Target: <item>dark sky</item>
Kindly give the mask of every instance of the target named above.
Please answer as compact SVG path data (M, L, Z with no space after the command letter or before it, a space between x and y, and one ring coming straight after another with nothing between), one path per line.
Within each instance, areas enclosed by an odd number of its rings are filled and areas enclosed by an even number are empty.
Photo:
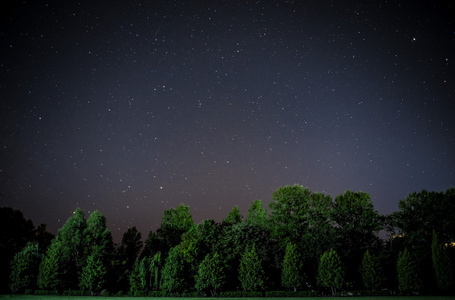
M0 96L1 102L0 205L22 210L36 225L45 221L54 234L78 206L88 214L97 208L105 215L116 240L130 227L137 226L144 236L159 227L163 211L183 203L189 205L195 222L211 217L220 222L236 204L244 216L254 199L262 199L266 208L278 186L296 183L334 197L348 189L369 192L378 212L387 214L398 209L398 201L410 193L424 189L439 191L455 186L455 5L448 1L69 1L2 1L0 31Z

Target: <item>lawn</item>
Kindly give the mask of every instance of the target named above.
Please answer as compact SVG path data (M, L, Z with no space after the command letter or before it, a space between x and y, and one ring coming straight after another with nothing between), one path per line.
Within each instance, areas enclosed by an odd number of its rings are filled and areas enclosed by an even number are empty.
M94 300L138 300L146 298L153 300L183 300L183 297L176 298L168 297L163 298L155 297L104 297L98 296L94 297L84 296L47 296L25 295L0 295L0 300L89 300L90 298L94 298ZM382 297L316 297L294 298L266 298L270 300L284 300L288 299L290 300L294 299L307 300L332 300L336 299L349 300L455 300L455 296L413 296L409 297L393 296L386 297L380 296ZM245 300L250 300L265 299L263 298L213 298L205 297L207 298L200 297L202 298L188 298L192 300L222 299Z

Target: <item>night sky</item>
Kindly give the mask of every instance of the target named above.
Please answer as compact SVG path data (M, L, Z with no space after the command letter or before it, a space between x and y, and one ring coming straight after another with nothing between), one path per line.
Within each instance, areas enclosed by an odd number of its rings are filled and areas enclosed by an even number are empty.
M278 186L296 183L333 197L348 190L369 192L376 209L383 215L398 210L398 202L410 193L424 189L439 191L455 186L455 5L450 1L71 1L10 1L1 3L0 52L1 147L0 152L0 207L9 206L20 210L37 225L45 221L53 234L69 218L76 207L81 207L87 215L96 209L104 213L116 242L129 227L136 226L143 236L159 227L163 211L183 203L190 206L195 223L210 217L220 222L236 204L245 217L253 200L261 199L266 208Z

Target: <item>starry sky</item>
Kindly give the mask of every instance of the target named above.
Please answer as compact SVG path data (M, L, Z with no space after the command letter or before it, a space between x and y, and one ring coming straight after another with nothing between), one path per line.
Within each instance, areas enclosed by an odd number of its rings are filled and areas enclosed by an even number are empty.
M0 152L0 205L19 209L36 225L45 222L54 234L79 206L88 214L96 209L104 213L116 242L129 227L136 226L143 236L159 227L163 211L183 203L190 206L195 223L210 217L220 222L236 204L245 217L254 199L261 199L267 208L277 187L296 183L334 197L348 189L368 192L376 208L382 215L398 210L398 202L410 193L424 189L439 191L455 186L455 5L450 1L233 1L144 1L140 0L108 1L9 1L1 3L0 52L1 147Z

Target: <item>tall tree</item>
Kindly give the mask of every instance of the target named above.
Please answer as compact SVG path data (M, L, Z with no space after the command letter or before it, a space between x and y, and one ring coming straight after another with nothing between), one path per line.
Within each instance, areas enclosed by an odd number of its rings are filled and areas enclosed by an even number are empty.
M185 206L184 204L181 204L174 209L165 210L162 217L161 226L157 231L157 233L163 242L165 248L166 253L170 248L174 247L180 244L182 235L190 229L194 224L194 222L191 215L189 206Z
M383 272L380 264L377 258L374 254L370 254L369 250L367 250L364 255L362 260L361 271L363 283L365 287L374 291L378 290L383 284L385 280Z
M432 247L432 257L433 267L436 278L438 288L445 293L453 284L453 270L451 262L448 254L447 249L439 240L437 234L435 230L433 230Z
M196 283L195 287L199 293L209 292L211 296L215 295L219 290L222 286L225 280L224 267L223 261L220 257L216 251L212 254L208 254L199 266L198 273L195 279Z
M82 290L89 291L92 296L97 292L100 291L105 281L107 270L106 264L104 260L105 254L103 251L101 246L95 246L88 257L87 262L83 268L82 274L81 274L79 286Z
M36 287L37 279L39 271L39 266L42 259L42 255L39 251L38 244L29 243L23 250L17 253L11 263L10 288L13 293L22 292L27 289L35 289Z
M39 284L41 288L66 289L77 289L83 268L87 261L87 254L84 235L87 225L86 221L84 217L84 212L78 207L73 214L58 232L56 237L52 242L40 267Z
M230 225L238 224L238 223L242 222L243 217L241 215L237 205L235 205L233 209L229 212L228 216L222 222L223 224Z
M378 233L383 227L379 213L375 210L369 194L362 192L357 192L347 191L343 194L336 196L333 206L332 219L334 223L336 232L336 248L342 256L343 261L348 268L346 270L346 279L351 282L356 283L359 288L361 285L361 277L358 271L360 267L363 255L367 249L380 242Z
M9 207L2 207L0 210L0 293L6 293L10 290L8 286L10 271L10 263L16 253L22 250L26 246L28 242L33 240L33 236L34 226L31 220L26 220L20 210L15 210Z
M250 223L256 223L254 224L264 225L266 221L267 214L267 210L263 208L261 200L254 200L248 212L248 216L246 221Z
M150 271L150 284L151 290L160 290L161 288L161 271L163 267L163 259L161 253L162 252L158 252L151 258L149 267Z
M262 267L262 262L257 253L254 244L251 248L247 248L242 256L240 261L239 274L239 279L241 283L242 287L244 291L260 291L264 289L265 285L265 276L264 271Z
M38 287L41 289L51 290L62 289L66 288L68 286L65 286L68 269L66 267L68 263L66 259L68 256L66 247L61 240L56 238L52 242L47 251L41 263L39 269L38 282Z
M280 242L284 250L288 242L299 243L301 235L307 232L308 226L308 221L306 217L309 207L311 193L307 188L305 189L299 185L288 186L278 188L273 194L273 201L269 204L270 210L270 220L272 224L274 237L275 236Z
M114 258L112 264L113 272L116 276L116 278L110 280L116 282L115 287L120 290L127 290L129 285L129 273L133 271L135 262L142 247L143 243L141 239L141 233L137 231L136 227L134 226L130 228L123 234L121 243L116 249L114 254Z
M162 290L169 293L179 293L183 292L186 286L185 280L187 271L181 254L177 245L170 250L163 269L162 270Z
M289 243L286 247L285 256L284 255L282 274L282 285L287 288L291 288L295 291L303 285L302 270L302 262L298 251L296 245L292 244L293 243Z
M397 263L398 283L398 287L401 294L406 295L416 291L420 290L421 286L421 282L418 274L418 270L416 262L414 258L408 250L407 248L402 252L400 254Z
M321 286L330 288L333 296L335 295L337 290L343 286L344 282L344 275L343 266L339 257L335 250L331 249L323 254L320 260L318 271L318 282Z
M401 235L405 247L412 249L419 271L419 276L422 281L422 289L427 290L433 288L434 276L431 245L432 243L432 232L435 231L441 243L445 244L455 241L455 218L451 217L455 214L455 188L451 188L444 192L434 192L423 190L417 193L409 194L406 199L400 200L398 204L399 208L397 212L392 213L393 224L397 230L397 235Z

